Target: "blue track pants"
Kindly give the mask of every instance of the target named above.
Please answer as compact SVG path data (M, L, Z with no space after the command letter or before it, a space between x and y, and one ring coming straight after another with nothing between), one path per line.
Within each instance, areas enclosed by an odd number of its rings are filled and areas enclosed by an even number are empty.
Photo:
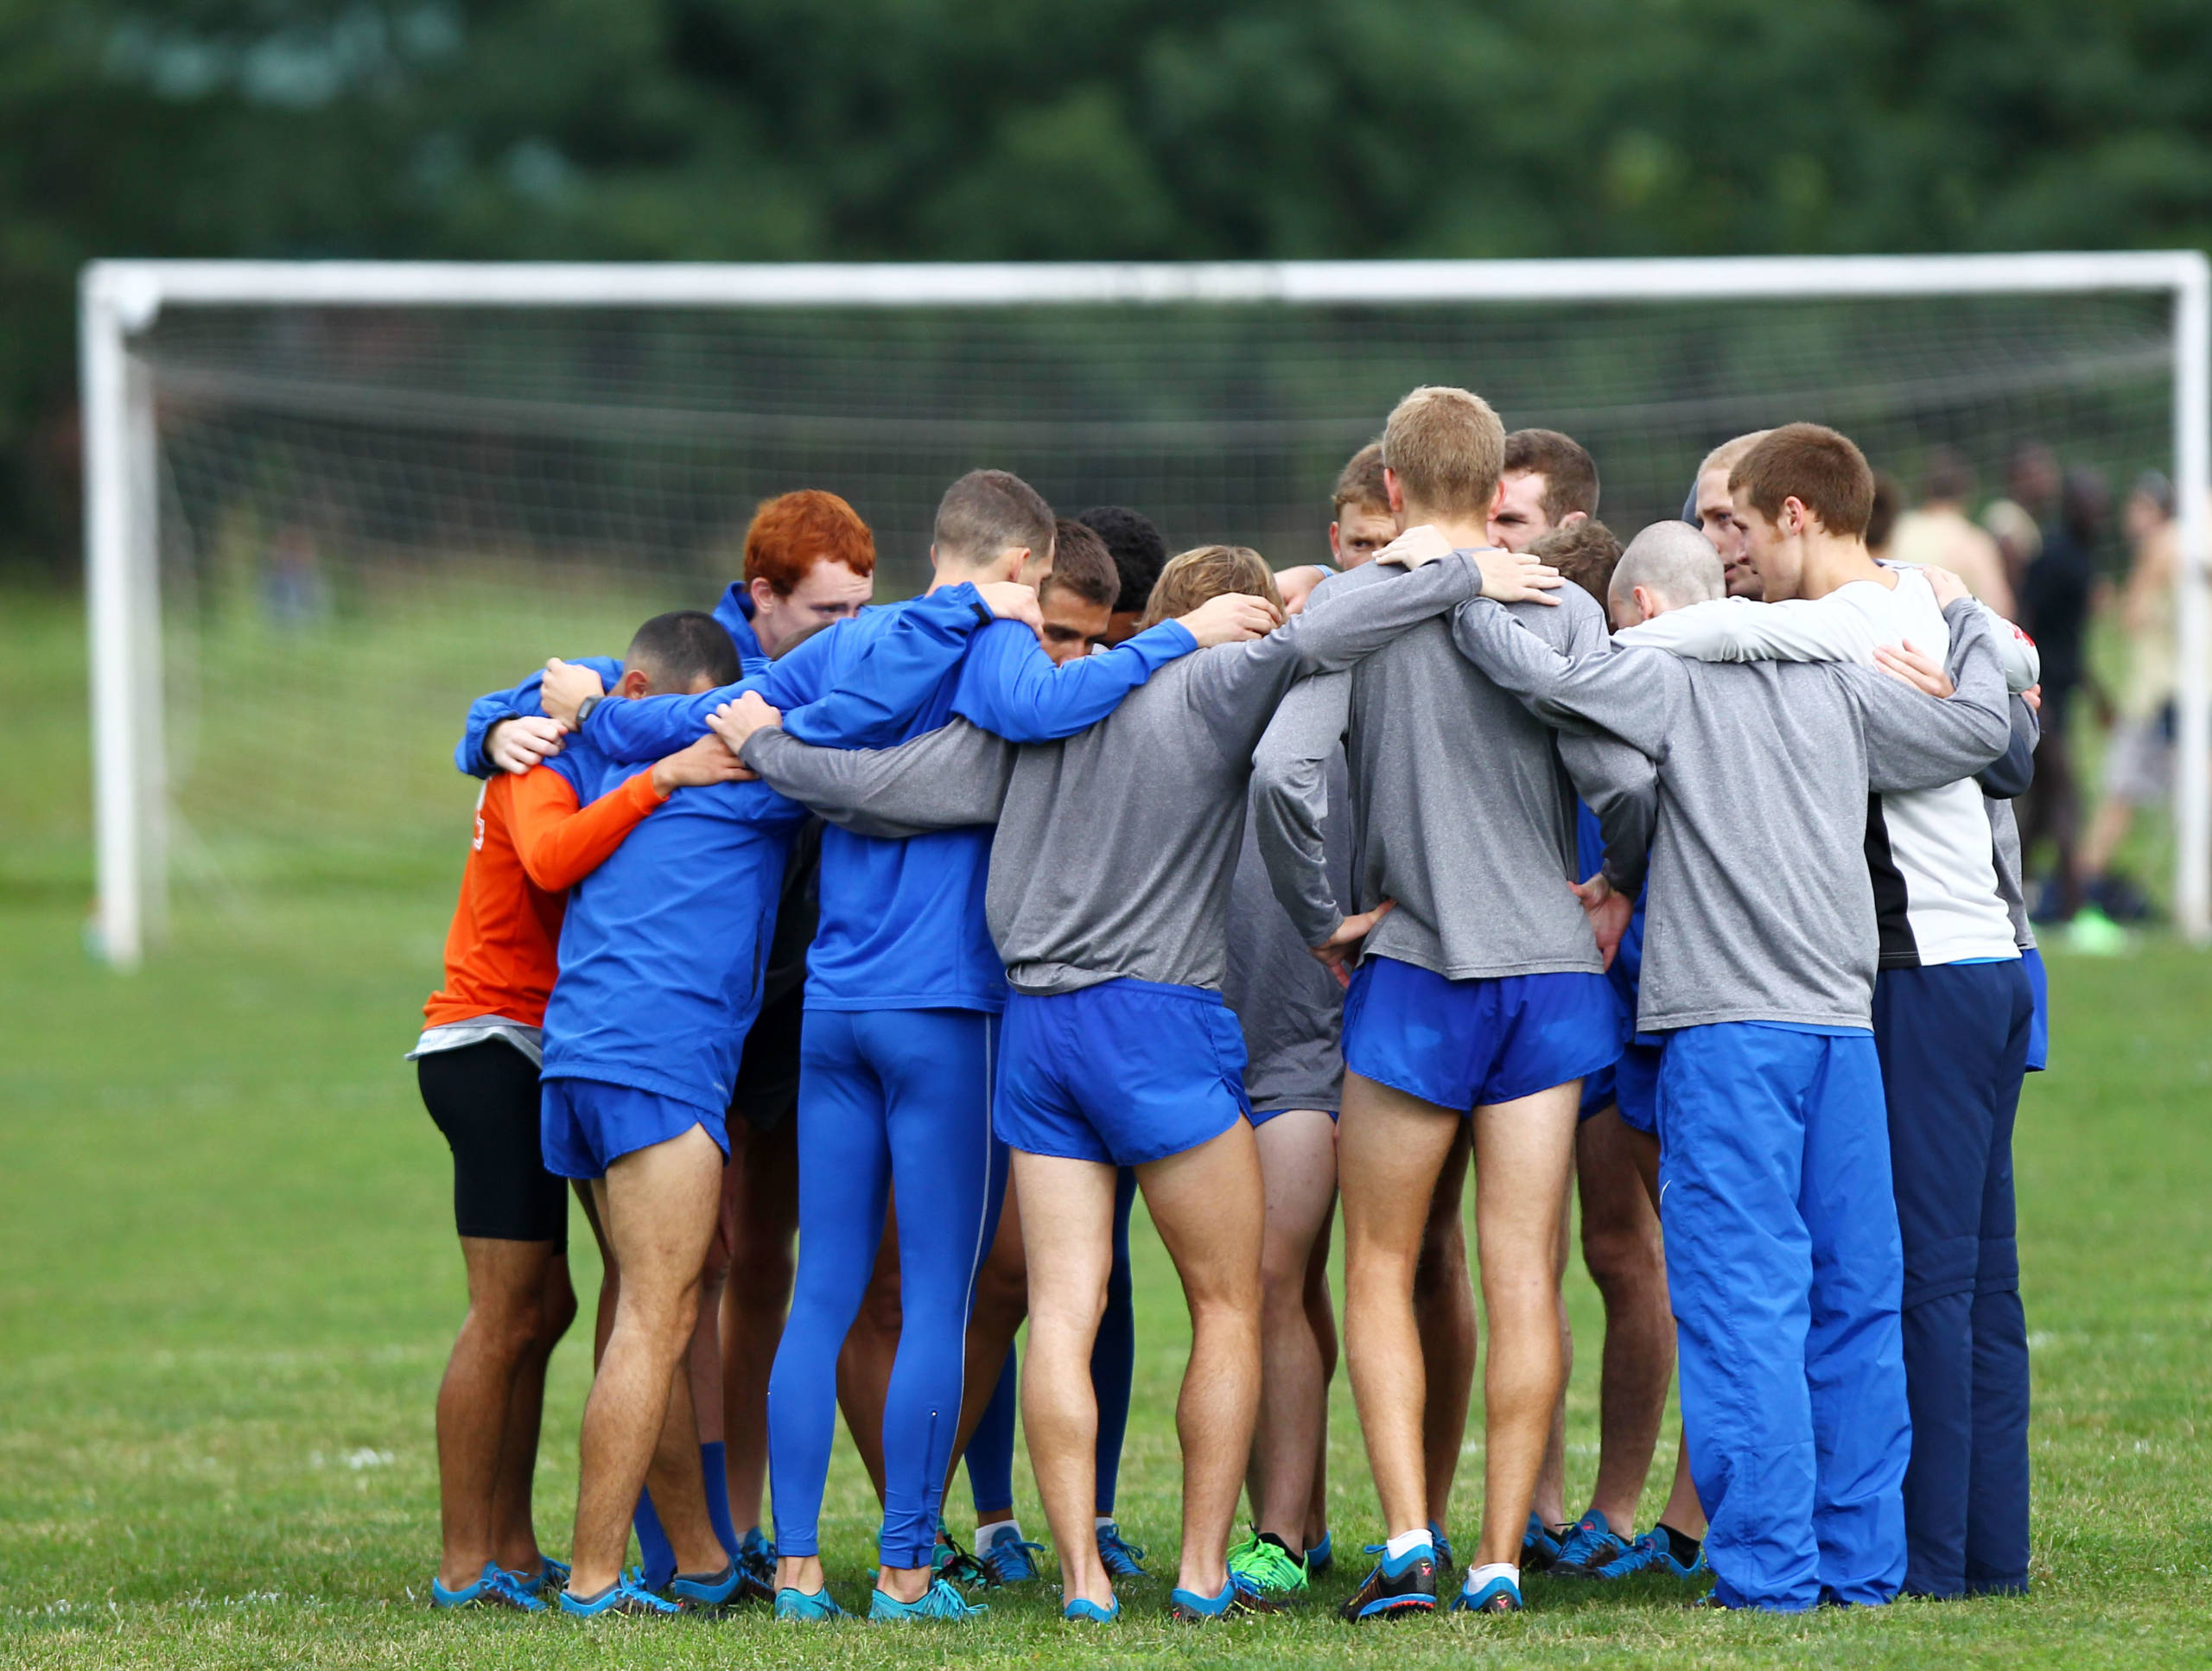
M808 1009L804 1025L798 1110L800 1251L792 1306L771 1377L768 1398L771 1478L779 1553L819 1554L819 1517L836 1420L836 1362L868 1283L896 1185L902 1326L883 1420L886 1503L880 1540L883 1563L905 1569L930 1565L944 1477L951 1458L962 1398L964 1341L976 1274L990 1244L1005 1182L1005 1150L990 1137L989 1121L998 1018L981 1012L956 1010L842 1012Z
M1712 1522L1706 1545L1723 1604L1787 1611L1808 1610L1825 1597L1866 1605L1895 1597L1906 1568L1902 1484L1911 1445L1898 1320L1903 1262L1891 1182L1879 1066L1871 1035L1818 1033L1751 1022L1686 1028L1669 1036L1660 1070L1661 1203L1669 1287L1678 1328L1681 1397L1694 1482Z
M2017 1254L2012 1138L2036 1011L2031 980L2017 961L1883 970L1875 985L1873 1019L1886 1094L1894 1183L1905 1261L1901 1324L1914 1439L1904 1490L1910 1593L1937 1597L2026 1588L2029 1555L2029 1361Z

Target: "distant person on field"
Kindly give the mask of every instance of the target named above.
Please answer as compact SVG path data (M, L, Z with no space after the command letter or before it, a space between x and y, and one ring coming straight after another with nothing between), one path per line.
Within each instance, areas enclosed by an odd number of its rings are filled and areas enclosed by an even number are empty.
M2035 639L2043 660L2042 736L2033 784L2022 803L2021 840L2030 866L2044 839L2053 845L2051 867L2036 912L2038 918L2069 920L2079 911L2082 899L2078 846L2080 829L2079 794L2073 767L2074 697L2088 678L2085 642L2096 581L2094 551L2109 513L2109 491L2104 476L2094 469L2075 468L2064 473L2056 516L2044 526L2041 552L2029 567L2019 596L2024 627Z
M1996 538L1968 519L1965 509L1974 495L1975 481L1972 466L1957 448L1939 447L1931 450L1927 466L1924 499L1919 508L1904 513L1881 556L1887 561L1944 568L1956 573L1976 597L2010 619L2015 617L2013 589Z

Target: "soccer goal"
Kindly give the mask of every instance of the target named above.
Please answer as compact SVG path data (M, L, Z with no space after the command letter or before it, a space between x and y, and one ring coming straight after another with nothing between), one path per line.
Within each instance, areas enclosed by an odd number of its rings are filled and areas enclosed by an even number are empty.
M978 464L1016 469L1068 512L1116 501L1150 513L1176 546L1234 539L1284 565L1321 556L1333 474L1410 385L1453 381L1484 391L1511 425L1562 428L1590 447L1604 473L1603 517L1620 533L1679 511L1702 453L1733 434L1802 417L1840 427L1910 492L1937 446L1961 450L1980 473L1979 503L2003 495L2014 449L2035 441L2125 490L2139 471L2166 470L2177 486L2186 578L2177 598L2181 785L2170 834L2175 916L2194 938L2209 929L2207 713L2208 262L2192 252L1937 257L1067 265L581 265L112 261L86 269L80 311L99 898L96 945L124 967L162 937L171 891L231 911L332 882L449 880L470 790L448 763L464 702L555 653L619 653L637 621L660 608L710 606L729 578L755 501L795 486L827 486L850 499L877 531L881 598L925 584L930 514L945 481Z

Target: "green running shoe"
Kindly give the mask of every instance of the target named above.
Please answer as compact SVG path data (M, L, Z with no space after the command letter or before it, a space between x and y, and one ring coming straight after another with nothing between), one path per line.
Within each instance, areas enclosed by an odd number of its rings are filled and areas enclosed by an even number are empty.
M1232 1581L1242 1591L1277 1599L1305 1600L1309 1593L1309 1573L1306 1560L1292 1553L1280 1540L1257 1532L1230 1550L1226 1560Z

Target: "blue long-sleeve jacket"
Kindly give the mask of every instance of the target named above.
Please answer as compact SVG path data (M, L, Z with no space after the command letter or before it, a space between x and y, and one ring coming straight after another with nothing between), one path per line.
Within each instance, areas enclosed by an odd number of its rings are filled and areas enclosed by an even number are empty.
M541 668L513 688L478 697L471 705L454 757L457 771L478 778L489 777L494 770L483 751L492 727L507 719L527 716L544 717L540 700L543 674ZM603 686L611 688L622 675L623 664L619 658L594 656L572 658L578 664L589 667L600 675Z

